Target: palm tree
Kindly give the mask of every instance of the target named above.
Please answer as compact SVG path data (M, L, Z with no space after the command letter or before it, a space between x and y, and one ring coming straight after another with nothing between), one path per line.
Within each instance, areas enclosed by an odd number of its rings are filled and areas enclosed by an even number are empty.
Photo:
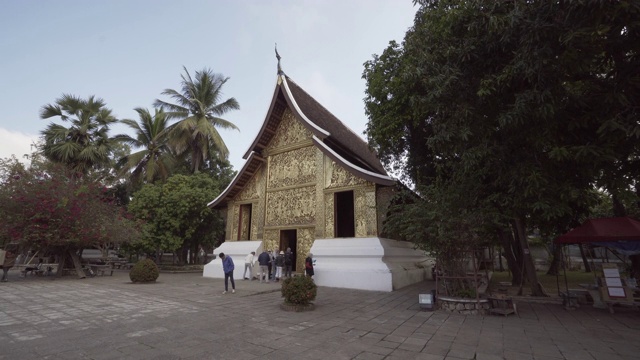
M110 125L117 121L102 99L91 96L86 100L64 93L55 103L43 106L39 115L43 119L59 116L62 121L68 121L72 124L68 128L52 122L41 132L44 138L44 142L41 146L41 150L45 157L51 161L65 164L73 170L85 175L90 169L99 169L109 165L109 156L112 150L114 142L108 135Z
M177 123L170 126L170 144L177 154L190 158L192 171L197 173L207 160L218 158L226 159L228 155L227 147L216 128L231 129L238 129L234 124L220 117L230 110L239 109L239 105L235 98L230 98L220 103L222 86L230 79L205 68L201 71L196 71L194 80L184 66L185 75L182 75L181 92L171 89L165 89L161 94L168 96L175 101L175 105L158 99L154 102L155 106L163 108L170 119L180 119Z
M139 121L125 119L120 122L132 128L135 132L135 138L128 135L117 135L114 139L118 140L140 150L136 152L122 157L118 162L122 173L126 173L130 172L130 179L133 184L139 184L144 181L151 183L159 179L166 180L170 174L174 164L174 160L170 150L167 144L167 131L168 119L165 112L161 109L155 109L155 114L151 115L148 109L140 108L135 109L139 116Z

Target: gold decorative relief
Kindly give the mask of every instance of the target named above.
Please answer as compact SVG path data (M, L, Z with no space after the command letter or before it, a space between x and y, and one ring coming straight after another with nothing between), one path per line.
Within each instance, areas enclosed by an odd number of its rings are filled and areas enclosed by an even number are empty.
M240 209L239 205L235 204L234 204L230 206L234 207L233 208L233 216L231 217L232 221L230 237L230 238L226 240L230 240L234 241L238 239L238 226Z
M263 245L263 250L272 250L279 246L280 238L280 230L274 229L267 229L269 230L264 230Z
M307 228L301 228L297 229L297 250L296 265L296 269L302 269L304 272L304 262L307 256L310 251L312 246L315 239L315 228L311 227Z
M240 206L240 218L239 218L241 222L240 227L241 232L239 236L239 240L249 240L250 236L252 208L251 204L244 204Z
M331 238L335 236L334 224L335 222L334 217L335 213L334 208L334 193L328 193L324 194L325 216L325 232L324 237Z
M326 188L332 188L352 186L363 185L368 184L369 182L354 175L346 170L340 165L336 163L328 158L325 158L329 161L325 161L325 165L326 169L325 174Z
M309 146L270 156L268 185L270 189L316 182L316 163L315 158L316 150L314 146Z
M355 232L356 237L376 236L376 217L375 194L375 187L373 186L356 189L354 192L355 202L355 219L356 223Z
M258 199L260 196L258 183L259 179L259 173L257 172L246 184L243 190L238 193L234 199L236 201L243 201L247 200Z
M315 221L315 198L315 186L302 187L271 192L267 194L266 222L264 226L279 226L299 224L313 224Z
M275 134L268 147L269 149L273 149L298 143L309 139L312 137L312 133L304 127L304 126L294 115L288 107L284 112Z

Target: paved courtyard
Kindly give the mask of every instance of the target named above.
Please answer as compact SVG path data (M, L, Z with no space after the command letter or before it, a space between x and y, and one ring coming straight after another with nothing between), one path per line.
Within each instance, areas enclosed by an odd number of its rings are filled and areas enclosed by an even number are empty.
M621 308L611 315L607 311L585 307L569 312L557 304L518 302L518 316L464 316L422 311L417 304L418 294L429 290L431 283L415 285L391 293L319 288L315 311L298 313L280 311L279 285L237 280L237 293L222 295L223 280L205 279L199 274L161 274L156 284L130 284L127 272L117 272L112 276L78 279L70 276L59 279L44 277L19 278L16 271L11 271L9 283L0 283L0 359L429 359L596 359L601 360L640 359L640 312Z

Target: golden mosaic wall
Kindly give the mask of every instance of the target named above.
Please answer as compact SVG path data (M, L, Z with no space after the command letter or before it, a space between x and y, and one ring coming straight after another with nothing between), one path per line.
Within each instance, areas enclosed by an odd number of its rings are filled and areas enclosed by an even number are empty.
M299 272L304 270L304 261L310 251L312 246L315 239L315 228L311 227L307 228L301 228L297 229L297 247L296 268Z
M253 178L247 182L247 184L243 190L237 194L235 198L229 204L226 233L227 233L226 240L234 241L238 239L238 234L240 205L250 203L251 205L251 228L249 240L256 240L262 237L261 231L264 225L263 221L264 215L264 201L265 175L264 166L262 166L256 172ZM243 219L247 219L247 214L243 214ZM244 228L245 224L243 224L243 232L249 230ZM243 234L241 238L245 239L247 237Z
M325 212L324 210L325 218L325 229L324 238L330 238L334 237L335 231L335 222L334 218L335 214L334 207L334 192L324 194L324 198Z
M279 226L308 224L310 225L315 223L315 186L309 186L300 188L286 189L267 193L267 205L265 226Z
M366 185L371 183L354 175L346 170L341 166L333 161L329 158L325 156L325 188L328 189L343 187L349 187L361 185Z
M269 144L269 148L272 149L290 145L311 139L312 133L304 127L302 123L296 119L294 115L288 107L284 112L282 118L275 135Z
M356 223L355 230L355 237L361 237L376 236L377 234L376 200L375 195L375 185L359 188L354 191L355 203L355 219Z
M241 240L249 240L250 232L251 207L246 204L240 205L240 215L239 219L242 219L242 223L240 227L241 232L239 238Z
M317 150L313 145L274 155L269 158L269 168L268 185L269 189L279 188L312 183L316 183L316 176L317 170L315 155Z
M265 229L264 231L263 244L263 250L272 250L279 246L280 240L280 230L278 229Z

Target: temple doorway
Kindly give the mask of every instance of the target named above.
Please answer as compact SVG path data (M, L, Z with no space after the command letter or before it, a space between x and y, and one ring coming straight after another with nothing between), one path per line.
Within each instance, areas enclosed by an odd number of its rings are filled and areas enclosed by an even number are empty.
M354 191L345 191L343 192L336 192L334 200L335 208L335 238L354 237L355 235L355 220L354 197Z
M286 252L287 247L291 249L293 255L292 264L292 272L296 272L296 266L297 244L297 233L295 229L291 229L287 230L280 230L280 245L279 247L281 250Z

